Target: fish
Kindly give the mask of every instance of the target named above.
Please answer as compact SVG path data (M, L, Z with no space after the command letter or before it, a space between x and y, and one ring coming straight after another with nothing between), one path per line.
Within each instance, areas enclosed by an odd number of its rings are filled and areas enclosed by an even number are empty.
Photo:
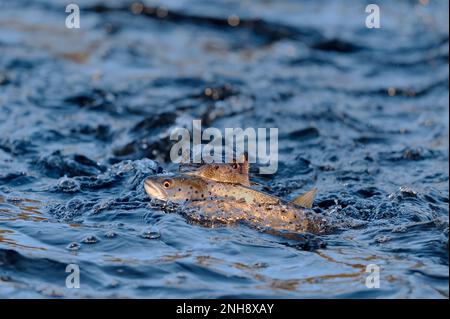
M207 201L192 201L187 206L189 210L189 219L196 221L202 224L208 224L212 225L219 224L233 224L241 222L254 226L261 230L265 230L269 229L273 230L300 233L324 234L328 233L333 229L328 219L316 213L312 210L299 207L294 207L290 205L282 203L274 204L268 204L264 203L256 205L251 205L244 201L217 198Z
M277 197L238 183L230 183L206 178L192 174L174 174L163 176L152 176L145 179L144 186L146 193L152 198L184 205L184 208L188 210L192 219L203 222L208 221L228 224L241 221L253 224L259 227L300 232L321 233L327 232L327 220L307 207L301 207L302 202L309 207L317 190L315 189L295 199L291 202L287 202Z
M196 170L184 173L188 175L197 176L219 182L225 183L240 184L245 186L260 185L260 184L254 182L250 182L249 177L249 165L247 155L242 155L240 162L235 161L232 163L222 163L204 164ZM292 202L297 205L308 208L311 208L317 192L316 187L310 191L295 198Z
M196 170L191 172L186 173L187 175L196 176L222 183L226 183L239 184L248 187L242 188L237 188L230 193L228 187L225 191L220 185L220 184L213 186L211 192L218 196L228 197L230 195L232 197L245 198L247 202L250 200L258 202L258 196L260 200L266 203L277 203L278 199L265 193L259 192L249 188L251 185L249 179L249 168L248 157L244 154L242 154L239 162L235 161L232 163L221 163L205 164ZM310 191L295 198L291 203L302 207L311 208L317 192L316 187Z
M185 174L197 176L216 181L225 183L240 184L246 186L251 186L249 179L249 165L247 156L243 153L239 161L235 161L232 163L219 163L205 164L200 167L196 170Z

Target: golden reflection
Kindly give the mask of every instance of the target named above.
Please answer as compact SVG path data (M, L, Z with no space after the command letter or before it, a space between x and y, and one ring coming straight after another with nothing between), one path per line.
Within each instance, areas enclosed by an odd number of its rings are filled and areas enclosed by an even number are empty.
M391 96L395 96L396 94L396 88L392 87L388 88L388 95Z
M43 217L43 212L39 211L41 202L37 200L24 198L15 198L7 199L0 195L0 204L2 203L9 204L19 209L20 211L13 209L4 208L0 208L0 221L5 221L26 220L38 222L47 220L47 218Z
M68 32L68 28L61 28L50 25L32 23L28 23L23 21L17 21L13 19L5 19L0 22L0 28L5 30L20 31L25 33L25 41L29 42L33 47L45 50L57 57L69 60L75 63L84 63L88 61L92 54L99 46L98 41L88 39L88 41L82 39L83 33L76 33Z
M134 258L123 258L110 255L104 255L103 259L105 262L109 262L123 264L137 264L144 263L153 264L173 262L174 261L185 258L189 257L192 255L189 253L176 253L172 255L164 255L154 259L146 260L142 260Z
M143 4L138 2L133 2L131 6L131 10L133 14L137 15L141 14L144 8L144 6Z
M81 64L87 62L90 58L93 52L99 47L99 43L98 42L94 42L89 44L86 48L84 48L80 51L66 52L56 53L56 57L57 56L61 58L69 60L75 63Z
M158 18L165 18L168 14L168 9L164 7L158 7L156 11L156 14Z
M235 27L239 25L240 21L240 20L239 16L235 15L230 15L227 20L227 21L230 26Z
M299 280L295 280L289 279L291 280L286 280L272 279L274 280L270 280L269 284L270 288L275 289L291 291L293 291L297 290L297 288L300 282Z
M46 248L42 247L37 247L24 245L16 243L15 241L2 235L3 234L12 234L15 232L13 231L4 229L0 229L0 244L7 244L5 245L11 246L15 248L23 248L37 250L47 250Z

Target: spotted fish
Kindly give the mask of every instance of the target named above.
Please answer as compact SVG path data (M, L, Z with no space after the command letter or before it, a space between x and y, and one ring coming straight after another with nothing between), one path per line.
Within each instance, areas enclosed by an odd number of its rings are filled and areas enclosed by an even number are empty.
M240 185L250 186L249 175L248 176L249 167L248 160L246 156L242 154L240 161L235 161L232 163L219 163L205 164L200 167L196 170L185 174L197 176L216 181L225 183L242 184Z
M269 227L275 229L302 232L321 233L325 232L327 221L313 211L298 204L305 202L309 207L316 191L315 189L289 203L271 195L241 184L223 182L194 175L179 174L168 176L155 176L147 178L144 182L145 191L150 197L165 201L185 204L185 208L190 210L194 219L227 223L239 221L245 221L261 227Z

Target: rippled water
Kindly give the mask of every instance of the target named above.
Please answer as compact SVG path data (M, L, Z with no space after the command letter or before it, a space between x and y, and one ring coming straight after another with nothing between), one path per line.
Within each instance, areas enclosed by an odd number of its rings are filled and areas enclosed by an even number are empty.
M0 297L255 297L448 298L448 142L448 33L448 1L378 1L381 8L381 29L368 29L364 26L366 1L183 1L147 2L145 7L124 1L77 1L81 9L81 29L71 31L64 27L66 1L0 1ZM169 160L169 133L173 127L187 125L200 117L206 127L279 127L279 171L273 176L259 176L253 168L253 179L270 188L273 194L289 199L315 186L319 188L315 211L362 225L325 236L296 239L263 233L245 225L208 228L152 203L143 192L143 178L162 171L177 169ZM66 265L73 263L80 265L81 289L65 289ZM380 266L380 289L366 289L366 268L370 263Z

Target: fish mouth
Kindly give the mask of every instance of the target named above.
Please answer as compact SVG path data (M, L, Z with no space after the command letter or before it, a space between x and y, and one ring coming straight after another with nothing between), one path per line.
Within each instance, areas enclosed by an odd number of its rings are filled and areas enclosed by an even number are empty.
M165 201L167 200L167 194L155 183L151 180L150 179L146 179L144 182L144 187L146 192L150 197Z

